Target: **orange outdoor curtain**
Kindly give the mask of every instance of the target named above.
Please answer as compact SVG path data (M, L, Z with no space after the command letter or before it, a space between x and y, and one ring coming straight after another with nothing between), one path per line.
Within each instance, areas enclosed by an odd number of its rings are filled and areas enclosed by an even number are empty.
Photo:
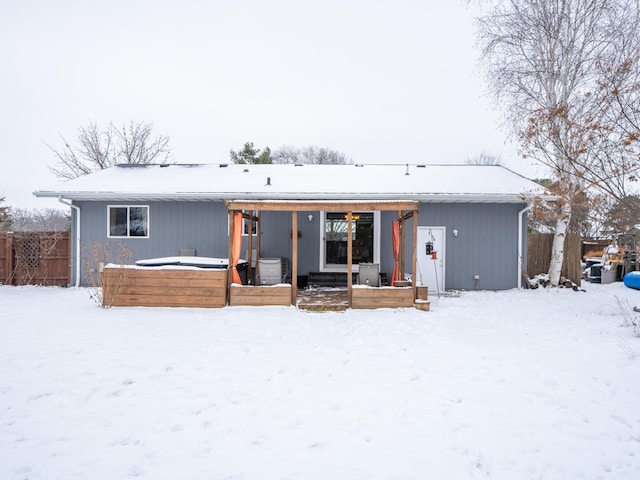
M394 286L396 282L399 278L399 248L400 244L399 239L399 220L392 220L392 242L393 254L395 262L391 279L391 285Z
M231 259L232 279L232 283L243 284L237 270L237 267L240 256L242 240L242 218L243 220L242 212L236 211L233 216L233 235L231 249Z

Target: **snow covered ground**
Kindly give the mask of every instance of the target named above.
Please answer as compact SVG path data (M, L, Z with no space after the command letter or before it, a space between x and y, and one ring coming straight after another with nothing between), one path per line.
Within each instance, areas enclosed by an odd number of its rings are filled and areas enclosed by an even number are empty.
M494 292L463 292L460 297L434 299L431 313L412 309L310 313L280 307L207 309L98 308L84 289L0 287L0 478L5 480L66 479L323 479L640 479L640 340L631 327L625 327L617 299L640 305L640 292L618 284L585 286L587 293L564 289Z

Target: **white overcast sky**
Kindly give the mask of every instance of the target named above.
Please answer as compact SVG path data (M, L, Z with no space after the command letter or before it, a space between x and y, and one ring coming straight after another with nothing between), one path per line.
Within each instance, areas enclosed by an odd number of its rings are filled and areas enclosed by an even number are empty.
M322 146L341 151L358 163L462 163L481 152L499 154L510 169L529 176L532 167L516 156L516 150L499 127L499 114L493 111L477 64L472 13L463 0L341 0L211 1L118 0L3 1L0 19L1 101L0 154L2 161L0 196L7 196L4 205L25 208L57 207L57 202L33 198L31 192L58 182L48 169L56 160L45 143L61 147L61 135L74 140L78 127L95 120L100 126L132 120L154 123L154 132L169 135L177 163L216 163L229 161L229 149L240 149L245 141L253 141L257 147Z

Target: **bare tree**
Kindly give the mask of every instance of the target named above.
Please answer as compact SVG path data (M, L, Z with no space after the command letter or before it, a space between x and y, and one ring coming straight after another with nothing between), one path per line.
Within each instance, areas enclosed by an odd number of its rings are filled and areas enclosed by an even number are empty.
M610 196L625 207L631 209L638 206L634 199L640 177L640 9L636 6L635 11L629 11L627 21L618 25L619 33L618 48L597 64L597 82L595 88L585 94L589 106L588 113L585 118L576 120L579 131L579 146L585 153L576 158L576 168L587 182L603 194Z
M101 131L96 122L90 122L88 126L79 128L77 138L74 144L67 141L65 137L61 136L63 147L59 149L47 144L57 159L56 164L49 168L55 175L64 179L71 179L119 164L138 164L167 163L171 157L171 150L169 144L169 137L163 136L152 137L153 124L131 121L117 128L112 122L105 131Z
M169 137L163 136L153 137L152 134L153 125L146 123L130 122L117 129L111 124L115 140L116 156L118 163L131 164L150 164L155 162L166 163L170 160L171 154L169 143Z
M331 165L346 164L353 164L352 159L348 157L343 153L324 147L311 146L298 148L292 146L284 145L274 152L273 157L274 163L287 164L327 164Z
M571 233L578 234L582 236L593 237L592 233L596 224L592 211L599 197L593 197L585 190L577 190L571 197L572 214L571 219L567 227L567 233ZM554 203L540 200L534 200L532 209L529 213L529 227L532 231L536 231L542 233L553 233L557 220L557 212ZM559 184L555 182L536 180L542 185L552 194L558 194Z
M502 107L506 122L511 128L511 133L519 139L523 155L538 160L552 170L559 197L549 273L550 285L558 285L564 254L564 238L571 220L573 199L583 189L584 175L579 166L588 160L583 127L592 113L593 103L589 94L598 84L598 67L605 58L615 58L616 49L630 42L622 41L620 36L637 34L630 29L619 26L631 20L630 10L637 9L637 0L505 0L495 5L487 15L479 19L479 36L488 79L498 104Z
M499 155L485 152L480 153L467 159L465 163L468 165L499 166L504 166L503 158Z
M29 209L11 208L11 214L13 221L13 227L15 231L63 232L70 230L70 216L68 211L53 208L37 209Z
M603 226L609 235L623 234L627 232L636 225L640 224L640 196L635 195L631 195L621 200L614 200L607 210L607 214Z

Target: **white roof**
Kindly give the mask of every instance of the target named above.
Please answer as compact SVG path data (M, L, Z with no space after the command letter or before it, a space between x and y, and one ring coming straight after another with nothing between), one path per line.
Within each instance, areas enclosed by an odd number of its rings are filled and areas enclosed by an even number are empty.
M464 202L519 202L528 201L537 196L546 196L545 189L538 184L502 166L450 165L303 165L280 164L260 165L219 164L168 164L170 165L116 166L33 192L37 197L61 197L72 200L141 201L172 200L406 200Z

